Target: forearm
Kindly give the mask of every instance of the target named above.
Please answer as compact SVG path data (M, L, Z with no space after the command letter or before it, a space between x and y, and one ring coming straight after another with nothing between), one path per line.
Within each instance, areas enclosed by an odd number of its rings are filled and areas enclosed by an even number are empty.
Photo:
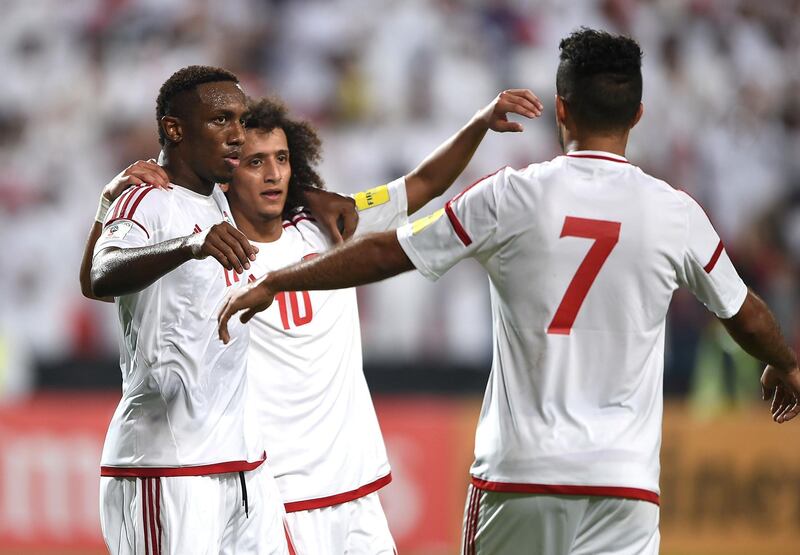
M346 244L323 255L302 263L269 273L262 283L273 294L282 291L315 290L324 290L348 288L385 279L414 268L412 264L400 246L394 230L381 233L371 234Z
M154 245L127 249L110 248L102 250L95 256L91 266L91 289L95 295L117 297L142 290L158 279L192 258L191 250L186 243L186 238L177 238Z
M780 370L785 371L795 368L797 364L795 354L787 344L773 315L764 302L755 293L749 292L744 304L736 316L721 321L733 339L749 354L755 358Z
M469 123L443 143L411 172L406 177L406 186L408 201L408 213L412 214L434 198L443 194L463 171L466 167L489 129L488 123L479 113L472 118Z

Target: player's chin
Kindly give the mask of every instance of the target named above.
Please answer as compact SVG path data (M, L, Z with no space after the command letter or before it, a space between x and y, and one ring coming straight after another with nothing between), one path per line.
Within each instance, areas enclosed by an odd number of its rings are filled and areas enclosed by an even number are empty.
M234 170L226 165L222 165L221 167L214 168L214 174L213 178L215 182L220 183L230 183L233 178Z

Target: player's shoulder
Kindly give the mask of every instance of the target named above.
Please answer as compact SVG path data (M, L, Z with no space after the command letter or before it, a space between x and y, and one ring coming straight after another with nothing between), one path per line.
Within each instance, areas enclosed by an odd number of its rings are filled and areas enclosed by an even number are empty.
M109 209L108 221L117 220L133 220L145 214L149 213L160 214L158 208L163 207L165 203L169 202L172 194L172 189L163 189L150 185L137 185L125 190L112 204Z
M327 248L328 240L326 234L312 214L306 209L302 207L293 212L283 220L282 224L284 233L288 237L295 237L308 243Z

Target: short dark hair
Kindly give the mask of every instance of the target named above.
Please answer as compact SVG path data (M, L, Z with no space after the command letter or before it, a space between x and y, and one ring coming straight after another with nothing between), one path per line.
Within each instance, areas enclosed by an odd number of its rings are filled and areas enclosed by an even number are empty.
M641 49L636 41L628 37L582 27L565 38L559 43L560 59L556 82L557 94L565 100L577 125L589 131L599 132L624 130L630 127L638 110L642 98Z
M324 189L324 181L315 169L321 158L321 142L316 131L308 122L289 118L287 107L277 98L263 98L256 101L250 100L245 119L245 129L254 129L269 133L278 128L282 129L286 135L290 156L291 177L289 182L284 215L288 215L304 203L302 192L304 188L309 187Z
M163 116L170 115L175 115L175 99L180 93L194 90L198 85L213 82L231 82L238 83L239 79L231 72L220 67L192 65L183 68L175 72L164 82L159 91L156 103L156 114L159 137L159 144L164 145L168 139L165 134L160 123Z

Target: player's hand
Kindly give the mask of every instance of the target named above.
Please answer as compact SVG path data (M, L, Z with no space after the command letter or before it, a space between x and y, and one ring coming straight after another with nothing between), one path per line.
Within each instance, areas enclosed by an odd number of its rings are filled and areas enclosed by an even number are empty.
M255 314L264 310L270 306L274 299L274 294L268 290L264 282L265 278L261 278L260 280L236 290L229 296L218 317L218 336L226 345L230 339L227 324L231 316L242 310L246 310L239 319L243 323L247 323Z
M341 243L354 235L358 222L358 212L355 205L355 201L350 197L318 189L307 188L303 192L306 204L315 218L326 231L331 240L336 244Z
M766 366L761 378L762 400L772 400L770 411L775 422L782 423L791 420L800 413L800 368L796 367L788 371L781 371L772 366Z
M529 119L541 116L543 109L543 105L539 98L529 89L510 89L502 92L488 105L479 112L477 116L485 122L489 129L498 132L520 132L524 129L521 123L508 121L507 114L511 113L518 114Z
M116 176L107 184L103 188L102 195L112 202L122 194L127 189L132 186L143 184L148 184L161 189L169 188L169 177L163 168L157 164L154 158L146 161L139 160L130 165Z
M203 231L187 236L184 244L189 250L193 259L204 259L210 256L214 257L222 266L229 270L233 270L240 274L250 267L250 261L255 261L258 248L250 243L240 231L227 222L221 222Z

